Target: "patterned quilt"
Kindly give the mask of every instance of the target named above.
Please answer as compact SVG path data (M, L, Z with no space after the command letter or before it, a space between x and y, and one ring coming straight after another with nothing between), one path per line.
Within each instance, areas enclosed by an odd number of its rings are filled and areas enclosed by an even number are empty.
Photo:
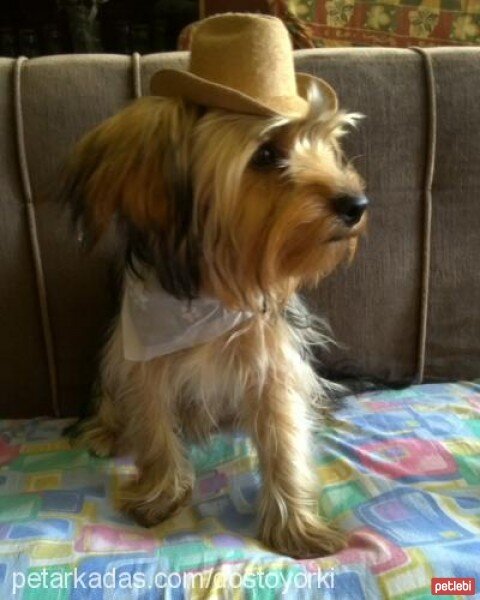
M256 457L249 439L239 434L216 436L207 448L193 446L191 452L198 478L192 506L171 520L151 530L141 528L115 510L114 503L120 482L133 474L128 460L101 460L73 448L60 435L67 421L41 420L0 422L0 535L0 600L129 600L229 598L233 600L322 599L355 600L385 598L408 600L429 598L432 577L475 577L480 591L480 382L410 387L401 391L384 391L348 397L324 431L316 436L316 461L322 488L320 504L326 516L350 535L348 548L333 556L315 560L298 561L272 553L255 540L255 505L260 483ZM464 597L453 592L448 598Z

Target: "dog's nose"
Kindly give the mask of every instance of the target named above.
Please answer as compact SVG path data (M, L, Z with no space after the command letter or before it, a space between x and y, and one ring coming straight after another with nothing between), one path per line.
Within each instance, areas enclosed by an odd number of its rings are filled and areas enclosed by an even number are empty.
M359 222L367 207L369 202L365 195L360 195L356 196L352 195L343 195L333 199L333 209L346 226L352 227Z

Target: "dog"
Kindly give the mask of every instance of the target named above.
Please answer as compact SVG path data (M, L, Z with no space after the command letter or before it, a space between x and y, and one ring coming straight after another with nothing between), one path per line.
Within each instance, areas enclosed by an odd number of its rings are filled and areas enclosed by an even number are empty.
M259 503L260 541L279 553L302 558L332 554L345 546L344 537L317 514L318 485L311 457L312 432L329 385L312 368L312 346L326 344L326 336L313 322L296 294L303 285L316 285L341 262L351 260L365 226L367 201L361 177L342 154L339 140L359 116L339 111L334 91L322 80L309 76L295 76L290 42L282 22L269 16L228 14L206 19L196 29L189 72L161 71L153 77L152 89L159 92L137 100L86 135L76 148L68 164L62 193L72 208L73 219L87 245L93 246L113 227L125 239L123 304L104 350L100 368L101 399L95 415L83 426L82 441L101 457L124 452L134 455L139 477L122 488L121 508L145 526L153 526L175 513L189 501L195 476L185 454L184 439L205 440L226 423L247 431L256 444L264 483ZM245 73L245 64L256 65Z

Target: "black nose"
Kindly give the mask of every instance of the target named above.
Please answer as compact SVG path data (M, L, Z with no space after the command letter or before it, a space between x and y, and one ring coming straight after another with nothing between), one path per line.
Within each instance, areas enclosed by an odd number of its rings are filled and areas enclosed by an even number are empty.
M346 226L352 227L359 222L369 203L368 199L362 195L357 196L349 195L343 195L333 199L333 209Z

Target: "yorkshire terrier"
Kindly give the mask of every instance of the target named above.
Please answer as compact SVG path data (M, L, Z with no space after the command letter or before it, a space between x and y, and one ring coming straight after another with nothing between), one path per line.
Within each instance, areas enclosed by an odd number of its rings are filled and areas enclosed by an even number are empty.
M259 507L261 541L278 553L304 558L334 553L344 546L344 537L319 516L316 472L311 457L313 429L328 386L311 365L312 345L324 345L326 336L316 328L306 325L309 316L296 293L304 285L315 285L343 261L351 259L366 222L364 182L343 155L338 141L358 115L341 112L324 90L312 83L305 95L306 113L299 116L249 114L202 104L180 97L149 96L139 99L89 133L77 147L68 166L63 192L86 241L95 244L113 224L126 238L123 305L104 350L100 372L102 396L97 412L84 427L83 439L98 456L130 452L138 468L138 478L122 489L122 508L144 526L155 525L188 503L195 478L184 447L184 439L204 440L226 422L251 434L258 452L264 482ZM157 340L154 322L132 323L150 301L154 320L173 334ZM190 323L186 343L174 322L179 314ZM198 313L213 327L197 330Z

